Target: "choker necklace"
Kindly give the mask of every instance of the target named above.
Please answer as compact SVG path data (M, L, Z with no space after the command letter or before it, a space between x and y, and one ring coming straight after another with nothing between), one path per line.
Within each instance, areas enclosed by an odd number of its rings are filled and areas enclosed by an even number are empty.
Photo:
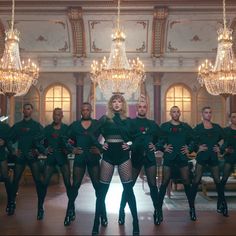
M85 118L81 118L81 121L91 121L93 119L91 117L86 119Z

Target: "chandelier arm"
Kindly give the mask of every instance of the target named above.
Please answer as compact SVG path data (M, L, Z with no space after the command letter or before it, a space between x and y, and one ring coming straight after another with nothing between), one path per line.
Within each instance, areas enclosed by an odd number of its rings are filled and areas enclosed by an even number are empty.
M225 0L223 0L223 25L225 30L226 28L226 9L224 8L226 8L225 4Z
M117 11L118 9L117 16L117 29L120 29L120 0L118 0L118 6Z
M14 21L15 15L14 11L15 13L15 0L12 0L12 12L11 25L11 31L13 31L14 25Z

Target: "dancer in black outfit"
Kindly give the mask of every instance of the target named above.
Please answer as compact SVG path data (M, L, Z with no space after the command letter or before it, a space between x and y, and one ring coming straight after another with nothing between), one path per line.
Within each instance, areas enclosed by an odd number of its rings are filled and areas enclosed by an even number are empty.
M133 139L133 143L131 153L132 168L133 184L134 185L140 173L142 167L144 166L148 184L150 189L150 193L154 208L154 224L157 224L157 210L158 190L157 186L156 181L157 168L155 155L154 150L155 152L155 146L154 144L158 142L158 138L160 137L160 129L158 125L152 120L147 119L146 114L147 116L147 108L148 110L147 104L145 100L141 100L137 105L137 117L131 120L131 130ZM127 200L125 197L125 193L123 190L120 206L118 223L122 226L125 222L125 211L124 211L126 204Z
M129 205L133 219L133 235L139 235L139 227L135 196L133 190L132 169L132 165L131 161L129 157L130 126L130 120L126 118L127 111L127 107L126 102L123 96L116 94L111 97L108 104L108 114L104 116L99 120L95 130L99 129L105 140L104 146L97 143L97 145L103 152L103 158L101 162L100 181L99 187L99 191L97 196L95 218L92 232L93 236L99 234L100 217L102 213L102 207L104 204L109 185L113 175L114 169L117 164L118 170L123 187L124 188L125 196Z
M202 123L198 124L194 129L194 135L196 147L197 156L196 157L196 161L195 174L192 185L192 197L195 202L195 200L199 184L203 175L204 167L208 166L210 168L212 175L216 188L218 195L217 207L217 211L220 211L220 207L223 197L223 189L220 183L220 173L219 168L218 155L220 152L220 148L219 143L224 137L224 133L222 128L217 124L211 122L212 115L212 111L210 107L203 107L202 110Z
M11 197L12 196L11 191L12 188L9 175L8 174L8 154L10 150L8 150L9 148L9 137L10 129L9 125L3 122L0 122L0 170L1 180L4 182L7 195L7 204L6 211L8 215L11 215L10 206L12 200Z
M69 212L65 220L65 225L69 225L71 220L75 219L75 206L74 206L77 195L87 168L88 173L92 182L94 188L97 196L99 184L100 160L101 157L99 149L94 145L93 139L89 134L97 122L97 120L91 118L92 107L90 103L84 102L81 109L81 120L75 121L70 125L68 133L68 137L72 140L74 144L71 148L71 150L75 155L74 163L73 168L73 181L71 195L68 206L68 212L72 209L72 216ZM105 202L102 209L101 222L102 226L107 226L108 223L106 213ZM96 139L100 135L93 134Z
M15 124L11 129L10 134L10 138L13 143L17 143L17 147L14 152L16 157L15 162L14 175L13 180L11 202L9 208L8 214L14 214L16 204L15 202L16 194L18 191L19 183L24 170L27 164L30 167L34 182L35 182L38 199L38 212L37 216L43 213L42 212L40 206L40 197L42 185L39 160L35 150L36 148L35 141L37 137L42 133L43 127L39 123L35 121L31 118L33 110L33 105L28 103L23 105L23 112L24 116L23 120Z
M39 208L40 210L37 218L39 220L43 219L44 215L44 208L43 206L47 191L48 186L50 182L52 176L55 172L57 166L59 166L61 172L63 177L64 185L65 185L68 198L69 198L71 190L70 175L70 168L69 161L67 157L67 153L66 146L67 139L66 135L67 135L68 126L62 122L63 116L63 112L61 108L55 108L53 111L53 123L45 127L41 135L38 139L39 141L37 147L39 151L47 156L47 159L45 160L44 177L39 202Z
M221 181L222 188L223 194L221 201L221 203L219 203L219 206L218 211L227 217L228 215L228 209L226 200L224 194L225 186L230 175L233 171L234 170L234 166L236 163L236 112L231 112L230 117L230 122L231 122L230 126L229 126L224 129L224 133L225 137L224 144L222 145L222 149L224 153L224 157L225 161L224 164L223 175Z
M159 190L158 205L158 215L157 224L161 223L163 219L162 208L163 202L167 187L172 176L173 168L177 168L180 172L181 177L183 182L184 188L188 201L190 209L190 219L194 221L195 220L194 208L193 201L191 197L191 191L189 170L188 161L188 154L193 151L194 147L193 131L191 127L186 123L180 121L180 117L181 113L179 107L173 106L170 110L171 120L167 122L162 124L160 127L162 131L162 139L160 145L164 149L162 178L162 182Z

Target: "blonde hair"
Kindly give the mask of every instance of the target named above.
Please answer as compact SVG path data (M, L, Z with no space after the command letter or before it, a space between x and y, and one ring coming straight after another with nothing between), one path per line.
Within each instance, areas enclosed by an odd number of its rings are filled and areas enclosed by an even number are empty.
M127 116L127 103L124 97L120 94L115 94L113 95L112 95L108 102L107 109L107 115L109 119L110 117L110 119L114 116L114 112L112 104L115 99L120 99L122 103L122 107L120 113L120 115L121 119L125 119Z

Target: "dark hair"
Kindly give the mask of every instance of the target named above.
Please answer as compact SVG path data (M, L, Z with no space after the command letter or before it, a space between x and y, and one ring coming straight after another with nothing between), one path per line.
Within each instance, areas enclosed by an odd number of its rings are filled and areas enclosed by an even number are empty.
M55 109L54 107L53 113L55 111L59 111L63 112L62 109L63 108L56 107Z
M24 110L26 107L26 106L30 106L32 110L33 109L34 109L33 105L30 103L25 103L23 106Z
M82 106L86 105L89 106L92 110L92 106L91 103L87 102L83 102L82 105Z
M204 107L203 107L201 111L202 111L202 113L207 109L211 109L211 107L210 106L206 106Z

